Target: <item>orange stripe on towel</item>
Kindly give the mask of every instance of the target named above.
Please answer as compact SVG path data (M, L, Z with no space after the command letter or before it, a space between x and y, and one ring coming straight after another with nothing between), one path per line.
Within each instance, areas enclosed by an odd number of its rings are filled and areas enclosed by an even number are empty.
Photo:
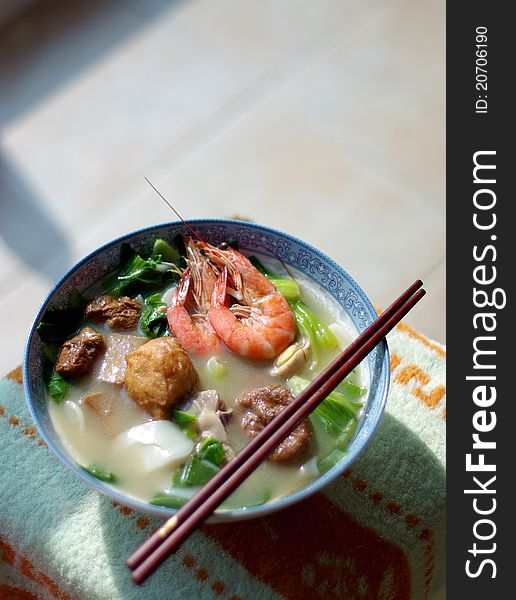
M446 356L446 351L438 344L430 340L424 336L402 321L396 327L414 339L415 339L422 343L423 345L437 353L440 357L445 358ZM375 311L379 316L383 311L375 306Z
M36 596L25 590L18 588L13 587L9 585L0 584L0 600L38 600Z
M373 503L387 511L394 516L401 516L404 520L406 524L421 541L425 544L424 553L427 566L425 573L424 585L425 599L428 598L429 591L433 576L435 561L435 543L432 530L428 528L421 528L421 518L413 513L403 515L401 505L393 501L386 501L383 494L376 490L370 490L369 486L361 478L354 474L351 469L347 469L342 477L350 480L355 489L365 492Z
M382 538L374 531L357 522L348 515L342 512L321 494L317 494L303 502L264 519L220 525L204 525L203 531L244 566L251 574L291 600L305 600L309 598L325 598L329 599L354 597L379 598L387 585L392 596L398 600L409 600L411 596L411 573L406 557L398 547Z
M394 352L391 356L391 372L393 373L395 381L403 385L407 385L414 380L421 385L416 385L412 390L412 394L428 407L432 409L438 408L439 404L446 394L446 388L442 385L438 385L426 393L421 386L425 386L429 384L431 380L430 376L415 364L410 364L406 366L400 366L402 362L402 358ZM443 419L447 419L445 408L441 415Z
M23 367L19 366L18 367L11 371L6 375L6 378L10 379L21 385L23 383L22 374L22 368Z
M445 358L446 356L446 351L439 345L433 342L403 322L400 322L397 326L400 330L407 334L411 337L417 340L430 349L437 353L440 357Z
M57 600L71 600L70 596L60 589L58 584L44 573L36 569L31 561L27 557L20 555L16 549L4 539L0 535L0 559L7 563L12 567L16 569L28 579L34 582L46 590L51 596Z

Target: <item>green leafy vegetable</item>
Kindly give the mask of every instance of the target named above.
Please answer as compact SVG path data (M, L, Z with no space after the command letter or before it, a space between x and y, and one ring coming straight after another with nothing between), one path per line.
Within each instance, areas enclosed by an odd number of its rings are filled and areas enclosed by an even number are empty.
M104 292L116 296L141 294L164 286L167 281L178 279L178 274L169 270L157 267L161 264L163 254L155 253L146 259L138 254L127 244L123 244L120 251L120 268L116 273L107 278L104 284ZM158 239L153 247L160 249L168 256L179 260L179 253L164 240Z
M161 293L155 293L144 299L144 306L142 310L139 323L142 330L148 337L154 338L163 336L169 333L166 311L166 303L161 300Z
M290 303L291 308L295 318L297 326L301 334L310 344L310 349L312 358L311 365L312 368L317 365L319 358L319 346L318 346L313 326L310 320L307 316L305 312L299 309L297 303Z
M263 492L263 493L259 499L254 502L248 502L244 504L242 508L251 508L260 506L266 504L271 498L271 492L267 490L267 491Z
M197 420L196 416L188 412L177 409L173 409L172 413L172 417L176 423L180 428L183 432L189 439L196 440L198 436L197 429Z
M68 305L66 309L62 309L50 308L46 310L36 329L40 338L44 343L55 344L60 344L77 331L84 317L84 311L87 301L78 290L72 290Z
M187 486L199 486L206 483L219 471L219 467L207 460L201 458L196 454L192 454L186 463L173 477L173 485L178 487Z
M59 353L59 349L58 346L52 343L46 343L43 349L44 358L48 361L53 365L56 361Z
M87 301L77 289L73 289L70 295L68 306L69 309L78 311L82 311L86 308Z
M336 447L342 449L346 449L354 434L357 428L358 422L356 419L352 419L348 423L338 435L335 443Z
M346 451L342 450L341 448L337 448L324 458L320 460L317 464L319 470L321 474L326 472L343 459L347 455Z
M300 289L298 284L295 280L287 278L280 278L276 277L268 276L268 278L275 287L277 291L281 293L287 300L292 301L299 299L300 295Z
M327 352L338 347L338 342L335 336L325 323L320 320L310 308L301 300L297 300L289 303L295 317L297 325L303 336L307 338L310 342L313 355L313 361L312 366L316 365L319 359L319 352Z
M281 277L273 272L267 270L263 264L255 255L249 257L250 262L264 275L271 281L275 287L287 300L292 301L299 299L300 295L300 288L296 281L290 278Z
M263 264L255 255L252 255L248 257L248 258L252 265L261 273L266 276L270 274L267 270Z
M267 503L271 498L271 493L268 489L262 493L262 495L255 501L243 502L237 500L238 496L238 491L234 493L237 497L233 498L233 495L229 496L221 505L221 507L227 510L240 509L247 509L256 507L261 506Z
M155 240L153 247L153 256L161 256L161 258L164 262L173 263L179 263L180 255L177 249L173 248L169 243L162 239L159 238Z
M222 444L213 438L204 438L197 447L197 453L200 458L206 460L219 467L225 462L226 458L225 452Z
M106 482L114 482L118 479L115 474L109 471L107 471L95 465L88 466L82 466L82 469L95 477L100 480Z
M349 422L355 420L357 413L361 406L351 402L342 394L334 390L324 399L314 411L310 418L313 418L314 415L319 418L326 431L335 437L342 433L347 427ZM302 391L308 386L309 381L294 375L287 380L287 384L294 394L298 395Z
M362 388L359 386L346 379L342 383L337 386L336 390L342 394L351 401L354 401L360 398L366 394L367 390L366 388ZM358 404L361 406L361 403Z
M64 399L68 391L68 384L59 373L53 372L47 380L46 383L47 390L49 394L53 399L57 403L61 403Z
M146 290L161 285L164 279L164 274L157 269L161 261L153 258L144 259L140 256L136 254L128 261L116 275L109 278L105 285L104 292L111 295L116 296L128 295L132 292L137 293L141 293Z
M175 495L162 493L160 492L155 495L149 499L149 503L155 505L164 506L170 508L181 508L188 500L188 498Z

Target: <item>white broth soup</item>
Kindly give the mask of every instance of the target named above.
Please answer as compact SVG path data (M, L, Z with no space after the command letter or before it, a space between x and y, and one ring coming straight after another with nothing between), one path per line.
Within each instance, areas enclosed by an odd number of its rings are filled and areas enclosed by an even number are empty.
M83 296L74 293L69 311L47 311L37 329L45 345L47 401L50 418L61 441L74 460L87 471L132 498L174 508L181 506L252 438L356 337L353 324L335 300L311 280L290 266L288 275L280 263L262 255L248 259L235 249L185 238L177 247L157 239L151 256L129 253L119 271ZM256 506L287 495L314 480L344 456L361 415L369 384L367 368L360 366L271 455L218 509L225 510Z

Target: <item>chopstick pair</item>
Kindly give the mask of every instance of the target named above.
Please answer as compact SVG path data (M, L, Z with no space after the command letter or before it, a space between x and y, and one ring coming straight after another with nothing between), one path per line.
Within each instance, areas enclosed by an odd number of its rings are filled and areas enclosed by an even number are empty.
M132 571L132 578L138 584L143 583L149 575L153 573L166 558L177 549L196 528L213 513L216 509L267 457L296 426L308 416L318 405L373 349L413 307L426 294L421 280L417 280L357 338L300 394L287 406L254 438L180 509L158 529L126 560L126 564Z

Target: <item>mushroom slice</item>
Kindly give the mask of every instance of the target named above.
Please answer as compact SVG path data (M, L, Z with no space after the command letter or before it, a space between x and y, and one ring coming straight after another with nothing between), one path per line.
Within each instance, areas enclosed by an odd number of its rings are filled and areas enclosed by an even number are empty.
M197 393L190 397L190 406L189 410L197 417L198 427L202 435L206 437L212 437L218 441L227 443L228 439L223 420L227 419L232 411L226 409L216 390L206 390Z

